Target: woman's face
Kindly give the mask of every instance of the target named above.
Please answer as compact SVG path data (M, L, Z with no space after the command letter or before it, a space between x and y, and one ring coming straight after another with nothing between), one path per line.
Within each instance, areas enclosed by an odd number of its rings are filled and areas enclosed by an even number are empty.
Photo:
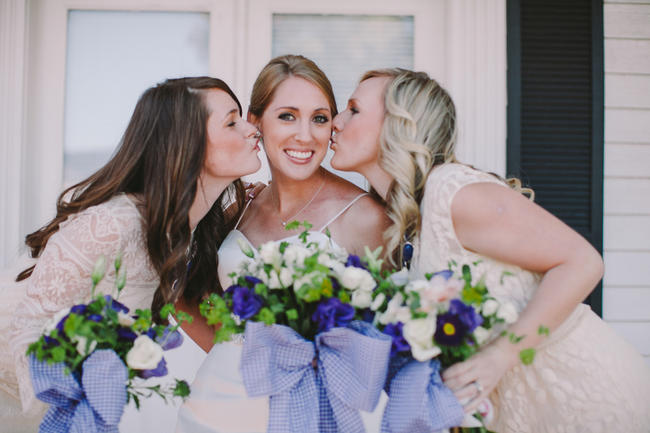
M361 82L350 98L345 111L338 114L333 121L334 130L331 147L335 152L330 164L336 169L346 171L354 171L364 174L371 165L378 164L381 128L384 120L384 90L390 79L386 77L374 77Z
M302 78L292 76L283 81L276 89L273 99L266 108L260 120L251 115L251 120L257 124L262 134L264 147L274 176L279 174L295 180L303 180L314 174L320 165L326 154L331 133L332 116L331 111L327 98L317 86Z
M203 179L209 178L226 180L229 182L245 175L253 173L260 168L261 163L257 155L259 148L255 134L257 130L253 125L241 118L237 104L227 92L217 89L210 89L205 92L204 101L209 114L207 122L207 132L206 155L202 175Z

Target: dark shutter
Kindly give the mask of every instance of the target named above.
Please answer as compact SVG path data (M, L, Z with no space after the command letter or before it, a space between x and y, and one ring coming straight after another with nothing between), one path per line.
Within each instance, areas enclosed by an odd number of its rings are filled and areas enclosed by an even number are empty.
M585 237L602 253L603 192L603 43L602 2L591 0L507 0L508 59L508 124L507 167L508 175L516 176L535 190L536 202L557 216ZM599 315L602 310L602 290L600 285L586 300Z

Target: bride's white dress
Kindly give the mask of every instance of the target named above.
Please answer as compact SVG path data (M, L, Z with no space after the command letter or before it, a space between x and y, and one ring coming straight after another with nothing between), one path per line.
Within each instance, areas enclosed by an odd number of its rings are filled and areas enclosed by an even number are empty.
M158 277L149 260L145 245L141 215L135 203L127 195L121 194L99 205L91 207L70 217L49 240L38 261L31 277L18 283L13 282L15 272L6 272L0 286L0 421L2 431L23 432L35 432L46 408L33 394L25 352L29 344L39 338L44 326L59 310L90 299L90 275L95 261L103 253L109 260L121 252L128 273L127 284L118 299L133 311L138 308L150 308L153 295L158 285ZM161 433L173 431L178 405L167 405L156 395L142 403L141 411L137 411L132 403L127 406L119 427L122 433ZM206 354L185 334L184 344L165 353L169 374L166 378L155 379L148 383L161 382L176 377L190 382ZM96 288L99 293L114 294L114 270L109 269L105 277Z
M179 411L177 433L261 433L266 431L268 419L268 397L252 398L247 396L239 368L243 342L239 337L233 341L215 345L200 368L192 385L192 394ZM239 245L242 241L254 247L242 232L234 228L228 235L219 249L219 265L218 270L220 282L224 288L231 284L230 273L237 269L240 263L250 259L242 253ZM381 417L387 398L382 392L382 397L375 411L371 413L360 412L368 433L380 431ZM315 241L322 245L333 241L323 233L324 229L349 208L362 194L351 202L319 230L309 232L309 241ZM297 235L280 240L292 243L300 243Z
M615 432L638 433L650 431L650 369L636 350L619 336L585 305L580 304L564 323L551 333L547 341L538 347L534 362L527 366L516 366L504 376L490 398L495 408L495 417L487 429L501 433L574 433ZM421 206L422 220L420 237L416 239L411 274L420 278L426 273L446 269L451 259L462 265L479 262L473 273L474 278L484 278L489 291L496 298L512 302L519 311L523 310L539 285L541 275L466 250L457 238L451 217L451 204L456 193L466 185L481 182L504 184L495 177L460 164L445 164L435 168L428 177Z

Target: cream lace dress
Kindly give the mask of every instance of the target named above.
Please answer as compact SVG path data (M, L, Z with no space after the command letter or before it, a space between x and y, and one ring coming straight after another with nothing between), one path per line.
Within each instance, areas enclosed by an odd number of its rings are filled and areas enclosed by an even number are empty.
M8 431L35 431L46 408L33 394L25 353L28 345L39 337L45 325L58 311L76 304L89 301L91 284L90 274L98 257L103 254L111 262L118 252L123 252L123 262L127 270L127 284L118 299L133 311L138 308L150 308L154 292L158 285L158 276L152 267L146 250L141 215L133 201L127 195L121 194L100 205L91 207L69 218L49 240L39 259L31 277L18 283L11 283L5 278L0 289L1 326L0 339L0 391L1 404L0 421ZM152 397L145 404L140 412L136 412L132 404L128 405L120 426L121 432L138 432L151 431L146 426L159 433L170 430L174 427L176 410ZM185 334L185 342L178 348L166 353L170 375L191 380L205 355ZM115 271L109 265L107 274L97 287L98 292L114 295ZM24 413L20 415L20 399ZM170 363L170 356L177 360Z
M650 369L636 350L619 336L585 305L580 304L569 317L538 349L533 364L528 366L518 365L506 374L490 397L495 407L495 417L488 429L499 433L650 432ZM455 234L451 217L451 204L455 194L465 185L481 182L504 184L493 176L460 164L445 164L434 169L427 180L424 197L421 204L422 226L420 237L416 239L411 271L413 276L420 277L426 273L448 268L450 259L460 264L481 261L473 273L474 279L484 275L489 292L498 299L511 301L521 312L540 283L541 275L476 254L463 248Z

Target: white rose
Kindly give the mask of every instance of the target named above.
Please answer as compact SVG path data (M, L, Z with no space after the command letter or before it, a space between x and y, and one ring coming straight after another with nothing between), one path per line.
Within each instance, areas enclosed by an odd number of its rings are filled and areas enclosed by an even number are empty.
M352 290L360 289L366 291L372 291L376 285L372 275L363 269L350 266L351 267L346 267L341 276L341 284L345 287Z
M263 244L260 248L260 256L262 260L265 264L271 264L275 268L279 268L282 260L282 257L279 251L279 247L278 243L271 241Z
M488 339L490 337L490 333L486 328L479 326L474 330L474 336L478 345L480 346L484 344Z
M411 312L409 307L402 305L404 299L402 294L398 292L392 299L388 302L386 310L378 319L379 323L384 324L401 322L405 323L411 319Z
M364 290L355 290L352 295L350 304L358 308L367 308L371 305L372 301L372 293Z
M499 303L495 300L494 299L490 299L485 302L481 308L481 312L482 312L484 316L488 316L493 315L497 311L499 307Z
M132 326L135 322L135 319L127 314L119 310L118 315L118 322L121 326L128 327Z
M163 348L146 335L140 335L135 339L133 347L129 351L126 356L127 365L132 369L137 370L147 370L156 368L163 357Z
M403 330L403 336L411 347L412 353L415 359L419 361L426 361L436 356L440 353L440 349L433 344L433 338L436 328L436 317L429 316L425 318L410 320L404 323Z
M60 321L62 319L68 314L70 313L70 308L65 308L56 313L52 318L46 325L44 328L44 334L49 335L55 328L56 330L56 326Z
M285 248L283 257L286 264L294 266L300 268L304 267L304 259L311 255L310 251L306 248L300 245L290 244Z
M269 276L268 282L267 284L270 289L278 289L282 288L281 282L277 272L275 270L271 270Z
M511 324L517 321L518 317L518 313L515 307L512 303L507 302L502 304L499 308L497 312L497 317L504 320L507 324Z
M88 355L94 351L97 345L97 341L95 340L91 341L90 345L86 351L86 347L88 342L86 337L81 336L77 336L73 339L78 343L76 347L77 351L80 355L84 356Z
M290 287L293 282L293 273L291 269L285 267L281 269L279 276L280 281L283 287Z
M372 302L369 308L373 311L377 311L381 306L385 300L386 297L384 293L379 293Z

